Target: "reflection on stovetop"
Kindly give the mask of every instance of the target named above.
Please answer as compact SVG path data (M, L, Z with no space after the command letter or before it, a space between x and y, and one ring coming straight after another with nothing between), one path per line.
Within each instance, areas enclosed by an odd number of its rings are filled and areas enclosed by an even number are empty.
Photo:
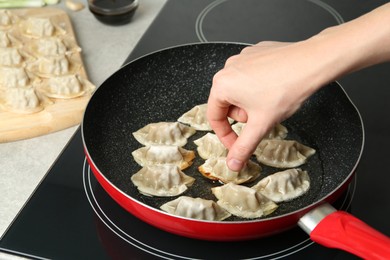
M330 259L357 259L353 256L337 250L328 249L312 243L300 229L296 228L278 235L263 239L233 243L200 241L176 236L156 229L138 220L118 206L96 182L85 163L80 131L79 129L13 223L0 242L0 250L32 258L73 259L147 259L164 258L168 259L209 258L235 258L274 259L282 258L293 259L307 259L312 256ZM325 28L350 20L388 1L381 0L370 1L308 0L169 0L126 61L128 62L148 53L164 48L195 42L220 41L241 42L251 44L264 40L296 41L307 38ZM390 228L388 222L390 215L388 186L390 175L386 173L390 142L390 120L383 120L390 109L388 86L390 82L388 76L389 64L383 64L351 75L339 80L361 113L365 124L366 143L363 156L359 164L358 175L346 194L339 201L339 206L347 207L351 203L349 211L385 234L390 235Z

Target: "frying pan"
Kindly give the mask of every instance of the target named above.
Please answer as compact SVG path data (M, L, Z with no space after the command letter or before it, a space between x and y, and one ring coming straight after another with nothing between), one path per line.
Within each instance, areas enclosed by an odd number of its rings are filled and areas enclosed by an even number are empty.
M266 217L251 220L232 217L223 221L205 221L175 216L164 212L159 209L161 205L175 198L150 197L140 194L129 178L141 168L132 157L131 152L143 146L133 138L132 133L150 123L165 121L175 121L184 113L196 105L207 102L213 75L223 67L227 58L240 52L247 45L232 43L196 43L169 48L146 55L122 67L105 81L92 96L86 108L82 124L82 137L87 159L97 180L112 198L126 210L142 220L156 227L175 234L192 238L219 241L232 241L258 238L282 232L298 225L311 235L313 240L327 246L340 248L366 258L371 258L375 255L390 255L390 239L345 212L338 212L330 205L345 191L353 177L362 153L364 142L364 131L362 121L359 113L339 84L334 82L324 87L308 99L299 111L282 123L290 130L287 139L292 139L315 148L317 152L302 168L310 173L311 189L304 195L287 203L280 203L278 209ZM183 195L213 199L210 188L221 184L206 179L197 171L197 167L204 162L198 155L192 166L184 172L196 178L195 182ZM196 151L196 147L192 141L205 134L198 131L188 142L185 148ZM278 170L263 165L262 178Z

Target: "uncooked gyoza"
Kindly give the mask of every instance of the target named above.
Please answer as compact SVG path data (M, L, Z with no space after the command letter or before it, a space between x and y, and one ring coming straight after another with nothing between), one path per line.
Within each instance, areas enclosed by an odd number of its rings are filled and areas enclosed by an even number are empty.
M146 195L155 196L175 196L180 194L187 190L189 185L190 187L195 180L195 179L183 173L178 166L174 165L166 164L164 165L149 165L145 166L139 171L133 175L132 175L131 179L134 184L142 194Z
M18 48L7 47L9 48L1 48L0 46L0 66L15 66L20 65L23 59L22 58L22 57L17 49Z
M55 37L46 37L44 38L40 38L32 41L30 45L31 52L37 56L55 56L62 55L66 54L67 49L62 40L62 39Z
M264 138L269 139L282 139L286 138L288 131L286 127L281 124L277 124L276 126L272 128L268 134L266 134ZM246 124L247 123L238 122L232 125L233 132L234 130L237 135L240 135L242 131Z
M65 55L70 54L74 52L80 52L81 49L76 43L73 37L60 36L62 37L47 37L36 39L32 39L29 45L26 46L27 50L31 55L35 57L46 56L46 57L53 56Z
M86 79L78 75L74 74L70 74L70 75L50 77L51 78L42 79L40 83L36 84L38 89L44 93L47 97L66 99L78 97L83 95L94 90L94 85Z
M30 87L31 88L11 88L4 90L0 90L0 107L8 111L19 113L34 113L43 110L43 105L41 101L37 95L34 88Z
M237 172L230 170L227 166L226 161L226 157L213 157L206 160L205 163L198 167L199 171L207 178L214 180L218 180L223 183L228 183L232 182L233 183L240 184L251 181L255 179L259 176L261 171L261 167L257 164L252 161L248 161L248 162L241 171Z
M260 142L254 153L254 154L259 162L264 164L270 166L278 168L290 168L297 167L305 163L306 163L307 158L315 154L315 149L312 148L292 140L265 139Z
M28 36L36 38L53 36L55 32L55 26L54 26L49 18L39 17L30 17L23 22L20 24L22 33Z
M164 211L174 215L202 220L213 221L220 221L225 219L231 216L231 214L221 207L215 202L211 200L207 200L202 198L194 198L186 196L182 196L174 200L164 204L160 208Z
M70 73L70 67L71 69L70 62L67 56L65 55L61 55L57 56L42 56L38 58L37 59L37 60L33 62L28 65L28 69L32 71L38 75L42 77L46 77L57 76L65 75Z
M29 77L23 67L0 67L0 88L11 88L22 87L26 87L29 83L30 82Z
M178 121L182 123L187 124L199 131L211 131L212 129L207 119L207 103L204 104L198 105L197 105L193 107L193 108L186 112L180 117L179 117ZM229 119L229 122L231 123L234 121L231 119Z
M7 32L0 30L0 47L5 48L5 47L9 47L11 46L11 42L10 40Z
M192 165L192 163L195 157L195 153L193 151L187 150L183 148L178 146L166 145L151 145L153 146L142 147L132 152L132 154L136 162L142 166L149 165L170 164L174 164L178 166L182 170L187 168Z
M15 16L9 11L4 9L0 9L0 29L5 30L9 29L14 23L18 20L16 16Z
M264 195L268 198L275 202L289 201L298 197L302 195L308 191L310 186L310 179L308 173L298 168L299 169L290 169L283 171L277 172L262 179L255 185L252 188L258 191Z
M194 140L194 142L197 146L197 150L200 157L206 160L212 157L223 157L227 155L228 151L226 147L224 146L216 135L211 133L207 133L207 134L196 140Z
M245 218L256 218L268 215L275 211L278 206L272 201L263 195L259 192L251 188L245 186L239 185L233 183L229 183L222 186L212 188L212 192L218 199L217 203L233 215Z
M147 125L133 133L134 138L140 143L146 146L155 145L170 145L183 146L187 143L187 139L197 131L193 128L185 125L178 122L159 122L157 123L151 123Z

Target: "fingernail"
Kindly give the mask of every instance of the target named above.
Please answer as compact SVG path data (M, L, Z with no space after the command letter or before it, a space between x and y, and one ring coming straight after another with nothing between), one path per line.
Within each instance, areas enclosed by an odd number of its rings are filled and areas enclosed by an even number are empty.
M238 172L239 171L243 168L244 164L242 161L232 158L233 159L231 159L227 162L227 166L228 166L230 170Z

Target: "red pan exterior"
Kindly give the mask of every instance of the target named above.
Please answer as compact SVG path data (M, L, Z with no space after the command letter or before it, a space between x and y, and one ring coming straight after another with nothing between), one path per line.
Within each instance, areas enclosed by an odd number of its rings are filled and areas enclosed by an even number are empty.
M172 216L156 210L132 199L114 186L98 171L87 155L88 162L96 178L108 194L120 205L129 212L135 216L151 225L171 233L191 238L214 241L236 241L260 238L283 232L291 228L295 227L300 217L309 211L322 203L321 201L316 204L289 215L277 217L276 218L257 221L239 222L213 222L199 221ZM333 202L339 197L348 186L348 181L323 201Z

